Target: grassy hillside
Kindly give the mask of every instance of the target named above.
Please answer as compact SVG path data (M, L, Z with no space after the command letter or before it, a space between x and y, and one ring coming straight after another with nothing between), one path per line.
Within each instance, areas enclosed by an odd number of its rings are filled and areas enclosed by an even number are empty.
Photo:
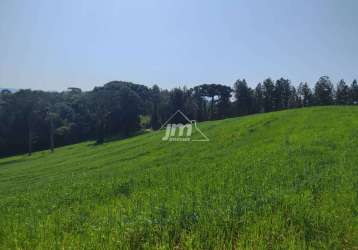
M173 248L180 249L277 249L327 248L346 249L358 248L358 107L319 107L315 108L292 110L218 121L201 123L200 128L210 138L210 142L166 142L161 140L162 131L96 146L89 142L61 148L54 153L40 152L30 157L24 156L0 159L0 249L105 249L109 248L132 249L148 248L163 249Z

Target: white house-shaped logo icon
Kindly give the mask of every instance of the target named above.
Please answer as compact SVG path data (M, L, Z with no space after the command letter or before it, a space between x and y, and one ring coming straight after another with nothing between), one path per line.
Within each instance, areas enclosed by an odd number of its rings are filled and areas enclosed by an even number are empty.
M164 141L209 141L209 139L199 128L196 121L194 120L190 120L182 111L178 110L162 125L161 129L165 129L165 136L161 139ZM179 115L183 123L174 123L170 122L176 117L177 119ZM199 135L200 138L192 138L192 133L195 132Z

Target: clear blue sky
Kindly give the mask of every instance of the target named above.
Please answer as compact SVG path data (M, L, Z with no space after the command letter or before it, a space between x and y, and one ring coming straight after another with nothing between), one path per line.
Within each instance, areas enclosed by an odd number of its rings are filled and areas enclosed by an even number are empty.
M125 80L150 86L155 83L164 88L171 88L175 86L192 86L203 83L218 83L230 85L238 78L246 78L251 87L267 77L278 78L282 76L291 79L295 85L300 81L308 81L311 85L322 75L329 75L334 83L343 77L349 84L358 74L358 1L354 0L267 0L257 1L221 0L133 1L111 0L107 1L71 0L54 1L44 0L0 0L0 87L25 88L52 90L64 90L71 85L87 90L111 80Z

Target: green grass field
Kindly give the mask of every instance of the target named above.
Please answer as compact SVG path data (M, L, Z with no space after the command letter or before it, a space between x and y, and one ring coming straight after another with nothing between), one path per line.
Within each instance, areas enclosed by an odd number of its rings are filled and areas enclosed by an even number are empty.
M90 142L59 148L53 153L39 152L30 157L22 156L0 159L0 249L324 249L358 249L358 107L319 107L284 111L203 123L199 124L202 131L210 138L210 142L162 142L163 130L97 146Z

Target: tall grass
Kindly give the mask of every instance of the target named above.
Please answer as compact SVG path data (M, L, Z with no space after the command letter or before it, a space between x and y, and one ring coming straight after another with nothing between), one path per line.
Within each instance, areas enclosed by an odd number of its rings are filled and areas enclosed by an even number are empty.
M161 140L163 132L150 133L124 140L96 146L91 142L60 148L54 154L39 152L30 157L20 156L0 160L0 249L323 249L358 249L358 107L320 107L306 109L292 110L218 121L201 123L200 128L210 138L210 142L165 142Z

